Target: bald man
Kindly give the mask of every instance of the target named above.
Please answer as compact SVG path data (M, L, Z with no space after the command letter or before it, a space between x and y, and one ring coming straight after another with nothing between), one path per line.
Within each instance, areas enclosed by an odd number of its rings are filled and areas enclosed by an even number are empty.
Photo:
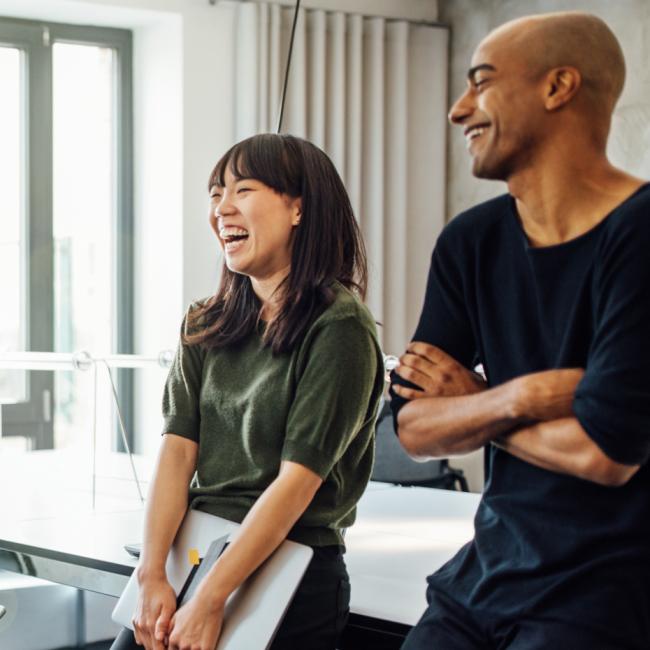
M650 649L650 353L650 185L610 165L605 153L612 112L623 88L625 68L621 47L608 27L596 17L576 12L528 17L505 24L482 41L473 54L465 91L451 109L449 119L463 130L476 177L507 181L508 193L462 213L445 227L433 252L423 312L415 335L393 378L393 406L401 443L414 458L448 457L486 447L486 483L475 521L475 538L428 580L428 608L405 642L404 649ZM487 380L471 371L482 363Z

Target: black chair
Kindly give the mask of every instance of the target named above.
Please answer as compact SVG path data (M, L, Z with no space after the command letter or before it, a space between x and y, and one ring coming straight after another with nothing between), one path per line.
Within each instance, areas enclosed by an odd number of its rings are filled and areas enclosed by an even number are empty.
M447 459L440 459L422 462L418 462L412 459L401 446L395 432L393 419L389 401L385 401L380 410L376 424L376 443L375 462L372 474L371 480L406 486L414 486L429 487L469 492L468 484L462 470L451 467Z

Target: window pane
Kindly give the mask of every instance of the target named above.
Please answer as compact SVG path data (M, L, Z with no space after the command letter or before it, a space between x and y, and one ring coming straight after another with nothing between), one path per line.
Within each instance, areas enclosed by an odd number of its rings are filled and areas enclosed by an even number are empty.
M0 350L24 350L26 341L25 320L25 310L24 239L23 235L24 217L24 158L22 134L24 130L24 107L22 99L22 53L19 49L0 46L0 144L0 237L0 303L2 310L0 321ZM26 373L19 371L0 371L0 403L14 403L26 400Z
M93 357L112 353L113 342L112 317L114 302L114 246L113 237L115 217L114 184L115 175L114 152L114 51L108 48L86 45L55 43L53 49L53 205L55 324L55 350L61 352L88 351ZM92 422L92 403L91 382L79 382L79 372L56 373L55 438L57 447L72 443L78 436L89 437L88 423ZM98 421L104 424L107 433L112 422L109 393L102 392L108 399L100 399Z

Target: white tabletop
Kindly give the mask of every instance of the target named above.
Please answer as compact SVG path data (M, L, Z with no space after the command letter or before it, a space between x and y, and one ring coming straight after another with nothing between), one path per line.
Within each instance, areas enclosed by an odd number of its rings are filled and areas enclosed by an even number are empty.
M351 610L355 613L409 625L416 624L426 605L425 593L426 589L425 578L452 557L473 535L473 519L481 495L434 489L390 486L387 490L367 491L359 502L357 522L346 533L346 561L352 582Z
M53 580L63 572L56 562L99 572L120 574L118 582L95 579L88 587L110 593L126 580L136 563L123 548L124 543L140 541L143 510L125 467L126 458L109 458L103 462L103 477L108 482L99 489L93 511L89 481L71 483L55 476L73 461L60 456L56 463L46 462L47 454L36 455L37 463L44 461L44 466L27 477L16 462L10 471L0 463L0 544L33 555L46 554L48 559L39 575ZM412 626L418 620L425 607L425 578L451 557L473 534L473 518L480 499L479 495L426 488L409 488L371 483L359 503L357 521L346 533L346 560L352 583L351 609L353 613ZM141 469L144 485L149 476L143 460ZM120 487L118 497L111 481Z
M106 452L96 455L96 476L93 482L91 449L66 449L62 450L42 450L26 453L0 453L0 521L35 519L99 512L111 512L122 510L141 509L142 505L133 476L128 456L122 453ZM133 458L141 488L145 496L153 464L149 459L135 454ZM93 487L95 493L93 502Z

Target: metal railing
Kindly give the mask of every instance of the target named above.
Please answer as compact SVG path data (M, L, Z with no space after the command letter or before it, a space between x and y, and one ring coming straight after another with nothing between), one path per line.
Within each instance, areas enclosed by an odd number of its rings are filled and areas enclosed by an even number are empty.
M93 371L93 417L92 440L92 505L94 510L96 501L97 427L97 383L98 368L105 368L111 386L113 403L117 413L122 441L128 454L132 473L141 502L145 503L128 439L117 392L111 368L136 368L159 367L165 369L170 367L175 353L169 349L164 349L156 356L128 354L117 354L94 357L86 351L80 351L73 353L41 352L0 352L0 370L44 370L49 371L72 370L84 372ZM384 371L389 374L398 364L398 357L391 355L384 355Z
M133 476L141 503L144 503L144 498L133 458L133 454L129 444L116 387L111 368L126 368L130 369L151 367L170 368L174 354L172 350L167 349L162 351L156 356L117 354L94 357L86 351L80 351L73 353L41 352L0 352L0 370L43 370L50 371L73 370L93 373L93 415L92 438L92 508L96 506L97 458L97 403L98 369L102 367L106 370L111 387L113 403L117 413L121 438L128 455Z

